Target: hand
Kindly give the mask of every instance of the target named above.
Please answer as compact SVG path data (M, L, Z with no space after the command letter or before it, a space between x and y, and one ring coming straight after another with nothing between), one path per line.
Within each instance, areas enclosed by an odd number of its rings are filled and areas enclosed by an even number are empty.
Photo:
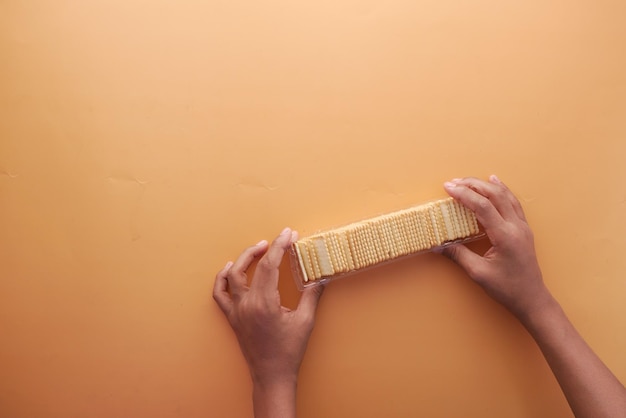
M230 262L217 274L214 287L213 296L219 306L226 316L238 339L241 349L249 367L255 389L291 385L295 388L298 373L314 324L316 308L323 290L323 286L306 289L302 295L297 309L293 311L281 306L279 293L277 288L279 277L279 267L285 252L297 238L297 233L287 228L268 246L268 241L263 241L244 250L235 263ZM246 271L254 260L261 256L251 283L248 288Z
M492 246L482 257L462 245L455 245L444 249L443 253L455 261L493 298L515 314L533 337L544 355L563 391L576 417L623 417L626 410L626 389L585 342L568 319L559 304L545 287L535 253L532 233L527 223L520 203L505 185L494 175L487 182L472 178L458 179L445 183L445 188L450 195L475 212L477 219L483 226Z
M495 176L491 176L488 182L473 178L456 179L444 184L447 193L473 211L484 228L492 246L483 256L476 254L463 245L457 244L444 249L442 253L459 264L475 282L479 284L492 298L502 304L520 319L529 315L535 310L540 309L552 298L544 284L535 253L532 231L527 223L520 203L510 190Z

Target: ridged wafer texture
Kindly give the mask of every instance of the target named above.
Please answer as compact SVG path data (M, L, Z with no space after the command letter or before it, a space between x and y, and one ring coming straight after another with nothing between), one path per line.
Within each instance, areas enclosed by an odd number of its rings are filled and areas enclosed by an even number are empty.
M339 228L316 234L299 240L292 245L297 259L297 266L305 283L322 279L372 266L376 264L414 253L434 248L448 242L470 237L480 233L475 214L452 198L447 198L358 222Z

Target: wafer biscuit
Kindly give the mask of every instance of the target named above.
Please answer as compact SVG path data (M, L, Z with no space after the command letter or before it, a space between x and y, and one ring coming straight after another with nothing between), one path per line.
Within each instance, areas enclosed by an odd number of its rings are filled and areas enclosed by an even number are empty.
M303 238L293 244L294 259L303 282L312 282L357 270L413 253L434 248L448 242L467 238L480 233L478 223L473 212L451 198L441 200L380 216Z

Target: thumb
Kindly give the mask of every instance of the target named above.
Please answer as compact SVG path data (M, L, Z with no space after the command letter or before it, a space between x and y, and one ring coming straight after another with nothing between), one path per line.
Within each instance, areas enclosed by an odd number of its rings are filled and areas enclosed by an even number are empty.
M297 309L298 313L307 317L313 320L315 317L316 310L320 299L325 289L325 285L317 285L319 286L310 287L304 290L301 296Z
M475 279L475 273L479 265L483 262L483 258L469 249L464 245L460 244L456 244L444 248L441 253L459 265L472 279Z

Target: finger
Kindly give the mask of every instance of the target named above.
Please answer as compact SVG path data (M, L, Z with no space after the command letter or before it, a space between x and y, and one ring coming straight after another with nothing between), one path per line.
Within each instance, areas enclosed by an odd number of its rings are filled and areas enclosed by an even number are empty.
M454 244L456 245L447 246L442 250L442 254L449 258L459 265L472 279L476 280L479 276L479 268L484 263L484 259L479 255L475 253L462 244Z
M521 204L519 201L506 184L503 183L496 175L492 175L489 179L490 181L499 185L504 188L504 192L519 219L520 219L526 222L526 218Z
M478 220L482 225L492 243L504 226L504 220L491 201L486 197L474 190L466 186L452 182L445 182L444 187L449 195L454 198L474 212Z
M279 267L282 261L285 251L290 247L292 238L292 232L290 228L285 228L278 237L274 240L265 254L259 262L256 269L255 276L250 286L251 290L264 292L269 295L276 291L278 285L279 271Z
M504 187L499 183L492 181L493 175L488 182L475 178L469 177L455 181L456 184L465 186L477 192L490 200L496 209L504 219L509 220L518 217L508 196Z
M305 316L308 320L313 321L315 317L316 312L319 301L325 289L325 285L320 285L312 287L306 288L303 292L300 299L297 309L298 314Z
M228 283L233 294L240 294L247 286L247 279L246 272L253 261L264 254L267 250L268 243L265 239L258 243L245 249L232 266L228 274Z
M233 264L230 260L223 269L217 273L215 280L213 291L213 297L216 302L222 311L227 315L228 315L231 309L233 303L227 289L228 287L227 276L229 271Z

